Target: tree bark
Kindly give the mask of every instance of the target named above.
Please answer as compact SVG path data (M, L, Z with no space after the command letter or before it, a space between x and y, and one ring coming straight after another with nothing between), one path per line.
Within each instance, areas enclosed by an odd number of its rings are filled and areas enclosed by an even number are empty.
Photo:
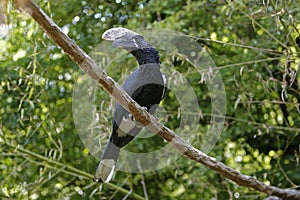
M296 190L279 188L272 186L268 186L256 179L238 172L195 148L189 143L178 136L171 130L158 122L155 118L146 111L127 94L118 84L101 69L96 64L77 44L61 31L61 30L39 7L33 0L15 0L15 5L17 9L22 10L30 15L61 48L78 64L80 68L92 78L96 80L109 94L115 98L117 102L121 105L133 115L137 121L146 127L154 133L156 133L169 142L179 151L185 156L202 164L215 171L239 185L251 188L270 195L279 197L283 199L296 200L300 200L300 192Z

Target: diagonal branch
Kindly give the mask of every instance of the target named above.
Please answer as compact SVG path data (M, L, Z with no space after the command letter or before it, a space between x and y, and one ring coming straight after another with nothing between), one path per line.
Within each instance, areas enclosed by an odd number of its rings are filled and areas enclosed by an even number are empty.
M176 135L173 131L159 123L154 117L147 112L126 93L118 84L96 65L95 61L90 58L77 44L61 31L59 27L43 12L33 0L15 0L17 8L24 11L29 14L64 51L78 64L80 68L92 78L99 82L107 92L116 99L116 101L132 114L136 120L145 126L153 132L158 134L173 145L176 149L189 158L203 164L209 168L219 173L225 177L233 181L239 185L249 187L267 194L277 196L286 199L300 199L300 192L295 190L287 189L283 189L266 185L254 178L240 173L204 153L199 150L194 148L191 144Z

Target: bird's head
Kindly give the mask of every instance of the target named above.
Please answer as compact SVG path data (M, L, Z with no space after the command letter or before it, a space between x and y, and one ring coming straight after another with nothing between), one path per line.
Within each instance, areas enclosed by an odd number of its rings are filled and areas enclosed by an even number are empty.
M104 32L102 36L103 40L113 41L113 42L112 46L117 47L124 49L128 51L133 55L135 56L139 64L141 65L149 63L160 63L159 59L158 52L139 34L135 32L125 28L111 28Z
M142 36L135 32L125 28L112 28L110 29L109 29L103 33L102 37L104 40L113 41L113 44L111 44L115 47L119 47L123 49L127 50L130 52L140 49L150 48L154 48L147 42L146 42Z

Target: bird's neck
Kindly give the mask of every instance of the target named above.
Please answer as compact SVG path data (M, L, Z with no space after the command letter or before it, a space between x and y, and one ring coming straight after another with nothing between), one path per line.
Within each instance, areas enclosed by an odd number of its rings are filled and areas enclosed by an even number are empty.
M159 60L158 52L153 48L143 48L145 49L140 49L132 51L131 52L131 53L137 60L140 66L141 65L142 65L150 63L157 63L161 62Z

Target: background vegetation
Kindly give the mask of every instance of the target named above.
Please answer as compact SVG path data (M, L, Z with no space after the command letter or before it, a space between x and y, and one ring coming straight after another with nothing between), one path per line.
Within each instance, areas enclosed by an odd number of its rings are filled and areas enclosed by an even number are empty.
M138 28L149 27L167 28L184 33L192 37L207 50L220 70L225 85L227 100L226 122L220 139L210 154L226 164L248 175L253 176L268 184L284 188L299 188L300 182L300 138L299 133L300 129L299 60L299 48L296 43L300 27L300 1L294 1L237 1L183 1L179 0L163 1L129 1L117 0L112 2L67 0L63 1L46 1L38 0L37 2L69 36L75 40L86 52L90 52L101 40L102 33L109 28L121 26L134 30ZM104 199L139 198L133 194L152 199L263 199L265 195L233 183L200 165L183 157L162 170L141 174L117 172L109 185L101 185L93 183L92 178L97 161L82 144L75 127L72 114L72 90L79 73L78 67L51 41L31 18L15 11L9 4L8 24L10 29L9 35L0 39L0 96L0 150L0 181L1 185L0 197L10 199ZM208 128L211 116L210 98L205 84L200 83L201 77L177 57L170 60L177 69L186 74L197 95L203 117L199 122L200 126L197 137L201 137ZM110 133L111 100L100 90L98 112L100 116L97 127L99 132ZM176 113L177 101L169 92L163 104L169 113L165 124L175 131L179 120ZM117 67L127 59L135 65L135 61L130 56L121 60L107 72L117 80L132 69L126 66ZM139 141L138 149L152 149L157 141L162 144L161 138L155 138ZM162 57L162 63L170 62L167 57ZM196 141L194 147L199 147Z

